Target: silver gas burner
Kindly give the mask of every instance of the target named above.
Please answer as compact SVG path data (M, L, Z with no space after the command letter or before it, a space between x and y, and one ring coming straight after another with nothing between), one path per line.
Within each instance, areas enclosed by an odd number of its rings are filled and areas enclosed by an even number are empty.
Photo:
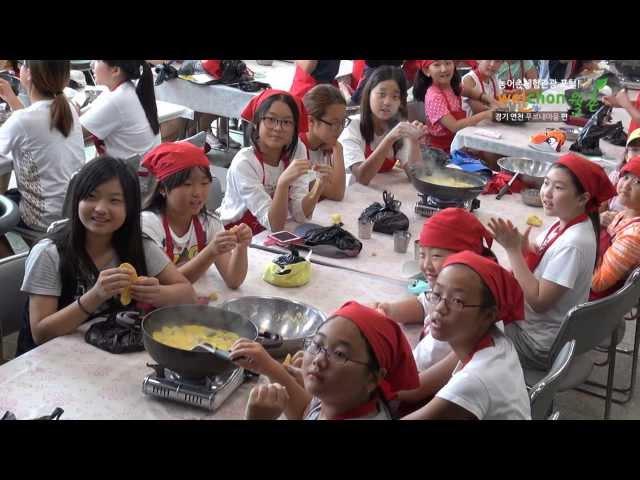
M413 208L416 214L426 217L430 217L442 210L448 208L463 208L471 212L480 207L480 202L478 199L474 199L465 201L453 201L441 200L435 197L428 195L418 194L419 199Z
M183 378L177 373L158 365L146 364L156 371L144 377L142 388L143 393L152 396L213 411L217 410L224 401L244 382L246 372L241 368L235 369L230 373L222 376L205 378L196 380Z

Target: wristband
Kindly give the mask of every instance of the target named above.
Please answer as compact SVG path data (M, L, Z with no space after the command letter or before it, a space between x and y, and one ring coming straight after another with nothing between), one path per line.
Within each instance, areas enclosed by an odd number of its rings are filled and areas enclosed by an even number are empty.
M86 310L80 301L80 297L77 298L77 303L80 309L88 316L92 315L91 314L90 312Z

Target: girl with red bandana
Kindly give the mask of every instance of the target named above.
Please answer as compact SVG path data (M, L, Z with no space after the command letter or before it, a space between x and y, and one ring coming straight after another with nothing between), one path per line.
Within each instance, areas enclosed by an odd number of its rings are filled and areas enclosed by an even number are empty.
M255 235L266 229L275 232L283 229L290 213L298 223L309 222L324 187L324 181L330 169L328 165L312 166L307 157L306 148L297 135L308 130L307 115L301 101L287 92L268 88L250 101L241 114L242 118L252 124L251 140L252 146L241 149L232 160L227 176L227 184L223 201L217 212L227 229L245 222ZM313 188L309 191L308 172L313 169L319 173Z
M439 340L449 342L453 351L450 355L458 362L452 375L446 372L438 378L434 376L429 384L420 384L423 391L430 389L435 395L427 404L403 418L408 420L429 419L527 420L531 418L530 405L522 369L514 346L495 324L500 319L506 324L524 318L524 304L522 291L513 276L495 262L470 251L465 251L450 256L446 259L428 298L433 307L431 318L432 335Z
M409 345L399 325L379 312L353 301L341 305L318 330L314 336L306 340L302 368L303 387L278 361L271 358L260 344L243 339L236 342L231 351L231 357L238 365L269 377L272 384L255 387L250 394L246 415L248 419L276 419L283 411L288 419L330 420L351 419L383 420L392 418L386 402L396 397L396 391L416 388L418 384L418 375Z
M218 216L207 210L206 203L212 179L209 161L203 150L187 142L162 143L144 157L142 164L159 182L149 209L142 213L143 231L157 243L186 278L194 282L214 263L228 287L237 288L245 280L248 264L247 249L252 237L251 229L243 223L226 232Z
M545 215L559 218L553 225L543 231L531 245L528 239L530 228L521 234L511 222L500 219L491 219L489 225L496 241L505 248L515 277L523 289L526 304L524 321L506 326L505 332L515 344L524 368L547 370L550 366L549 352L567 312L575 306L587 301L596 260L600 230L598 206L615 194L615 190L603 169L585 158L570 152L561 157L546 175L540 194Z

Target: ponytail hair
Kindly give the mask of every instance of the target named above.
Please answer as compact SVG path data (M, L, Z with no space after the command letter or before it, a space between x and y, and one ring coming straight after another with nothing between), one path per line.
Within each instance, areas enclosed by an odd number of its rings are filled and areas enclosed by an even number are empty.
M150 126L154 134L158 134L160 129L153 82L153 76L150 67L145 60L101 60L112 67L119 67L124 74L127 80L132 80L139 79L136 89L137 95L142 106Z
M26 60L26 66L30 70L33 87L42 95L53 99L50 110L50 130L56 128L64 137L68 137L73 126L74 120L70 105L63 92L64 88L68 84L70 75L70 62L67 60Z

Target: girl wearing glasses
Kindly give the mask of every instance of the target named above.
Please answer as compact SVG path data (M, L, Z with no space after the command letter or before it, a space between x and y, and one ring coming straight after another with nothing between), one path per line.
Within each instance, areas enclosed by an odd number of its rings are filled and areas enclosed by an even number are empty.
M529 228L522 235L509 221L491 218L489 225L496 241L505 248L515 277L523 289L526 303L524 321L506 326L504 331L514 342L524 368L547 370L550 365L548 355L566 314L572 307L587 301L596 260L600 231L598 205L614 196L615 190L603 169L585 158L571 152L559 158L546 175L540 194L545 214L559 219L541 233L532 246L529 240Z
M433 397L426 405L403 418L409 420L426 419L531 420L530 404L523 373L515 348L511 342L494 324L501 319L506 324L524 318L524 303L522 290L513 276L494 261L469 251L465 251L449 256L445 261L431 292L426 295L432 305L431 331L434 338L449 343L453 351L450 355L454 358L457 364L453 372L439 372L431 377L429 385L420 385L423 390L430 386Z
M309 131L300 133L300 139L307 148L308 158L312 165L328 165L329 171L321 197L341 202L344 196L345 186L345 172L342 146L338 141L339 135L349 123L350 119L346 117L346 100L338 89L330 85L317 85L307 92L303 99L304 106L308 114Z
M495 254L490 250L493 240L491 235L474 214L460 208L446 208L425 221L420 236L420 269L432 288L445 260L456 252L471 251L496 261ZM413 351L419 371L424 371L433 365L443 360L452 351L448 343L435 339L430 333L430 314L432 307L424 293L393 303L376 303L375 307L399 323L423 323L424 327L418 344ZM450 370L456 365L449 364ZM464 225L464 230L458 227Z
M301 101L284 91L269 88L253 98L244 109L241 115L244 120L252 123L251 140L252 146L241 149L234 157L228 171L225 198L217 211L227 230L244 222L256 234L266 229L275 232L283 229L290 212L296 222L304 223L309 221L322 192L330 167L326 165L314 166L308 161L305 145L297 140L299 133L307 131L307 116ZM311 191L309 191L309 172L312 168L320 174Z
M341 134L339 140L344 150L344 159L346 170L361 184L368 185L376 174L392 170L399 160L401 168L406 170L410 163L418 162L421 157L419 142L425 134L425 127L418 120L411 123L403 120L407 118L407 86L404 74L400 68L391 66L383 66L377 68L366 81L360 105L360 114L351 118L351 122Z
M267 376L274 383L255 387L250 393L246 415L248 419L276 419L283 411L288 419L330 420L347 419L385 420L392 418L386 402L394 397L397 391L418 386L418 376L410 347L399 325L377 311L351 300L341 306L318 330L313 338L306 341L302 365L303 387L298 383L279 362L271 358L260 344L240 339L231 350L231 358L246 357L241 360L235 360L237 364Z

